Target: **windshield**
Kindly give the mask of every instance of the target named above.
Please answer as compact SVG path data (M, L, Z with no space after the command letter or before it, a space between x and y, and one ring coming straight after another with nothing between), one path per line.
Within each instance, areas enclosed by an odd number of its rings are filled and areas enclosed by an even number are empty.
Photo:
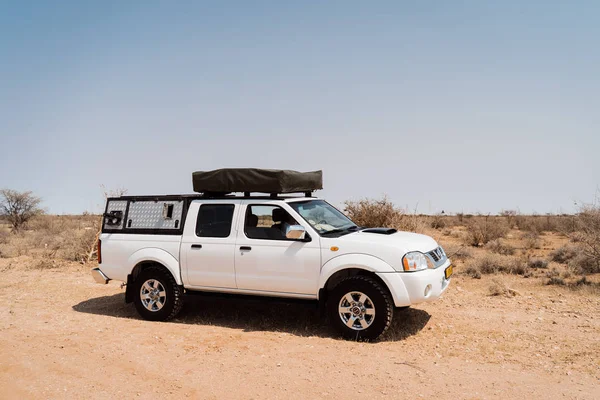
M350 233L358 228L348 217L325 201L321 200L310 200L306 201L294 202L287 203L297 212L321 235L326 235L329 233Z

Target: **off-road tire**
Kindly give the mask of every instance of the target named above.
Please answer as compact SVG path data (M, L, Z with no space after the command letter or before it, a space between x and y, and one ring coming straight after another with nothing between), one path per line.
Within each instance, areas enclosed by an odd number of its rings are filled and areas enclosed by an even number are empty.
M179 312L183 305L183 288L178 285L171 273L162 267L156 266L152 266L143 270L136 279L133 284L133 299L136 309L142 318L152 321L166 321L175 317ZM160 310L156 311L150 311L143 305L140 292L143 284L149 279L153 279L159 281L166 291L166 300Z
M329 322L332 328L343 337L346 339L360 341L373 341L380 337L389 327L392 321L394 310L394 305L390 295L386 288L381 285L377 280L371 277L358 275L346 278L339 282L329 294L327 304L327 310ZM347 326L342 320L338 308L343 297L350 292L361 292L368 296L375 308L375 316L370 326L362 330L355 330Z

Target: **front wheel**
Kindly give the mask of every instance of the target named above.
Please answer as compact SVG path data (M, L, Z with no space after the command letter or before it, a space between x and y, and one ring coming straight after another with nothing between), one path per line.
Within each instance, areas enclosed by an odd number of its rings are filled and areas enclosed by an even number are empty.
M154 321L166 321L176 316L179 312L183 304L183 292L181 288L177 283L171 273L160 267L151 266L143 270L134 282L134 303L138 312L144 319Z
M346 277L331 292L328 299L328 312L331 325L337 331L346 339L359 340L375 340L387 330L393 318L394 306L389 294L386 289L376 280L368 276L358 276Z

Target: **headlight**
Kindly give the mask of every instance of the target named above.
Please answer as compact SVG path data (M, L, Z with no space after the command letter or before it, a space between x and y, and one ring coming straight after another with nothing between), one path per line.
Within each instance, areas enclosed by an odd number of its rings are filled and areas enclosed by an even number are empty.
M424 270L430 267L430 262L429 258L424 255L423 253L419 252L410 252L405 254L402 260L404 271L410 272Z

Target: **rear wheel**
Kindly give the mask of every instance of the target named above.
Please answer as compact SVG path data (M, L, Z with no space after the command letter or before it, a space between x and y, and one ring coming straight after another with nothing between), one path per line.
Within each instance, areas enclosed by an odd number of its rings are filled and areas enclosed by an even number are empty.
M353 276L342 280L331 292L328 299L328 314L331 325L337 331L346 339L359 340L375 340L388 329L392 320L394 309L393 303L386 289L376 280L368 276Z
M181 309L183 302L183 292L181 288L177 283L172 275L162 267L152 266L143 270L134 282L134 304L139 314L146 320L159 321L166 321L176 316Z

